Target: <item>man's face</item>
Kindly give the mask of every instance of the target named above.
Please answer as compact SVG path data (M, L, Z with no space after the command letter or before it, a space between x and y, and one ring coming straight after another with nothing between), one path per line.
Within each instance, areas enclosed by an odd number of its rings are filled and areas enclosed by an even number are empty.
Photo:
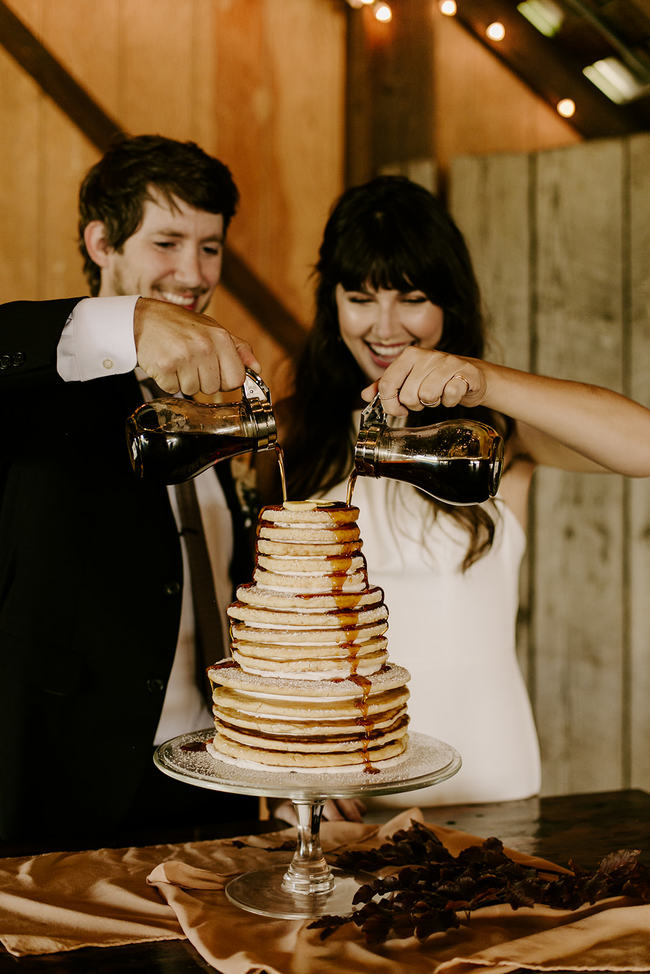
M224 238L223 215L196 209L174 196L172 207L164 197L152 191L153 200L144 202L142 223L134 234L127 239L120 252L109 248L106 254L106 263L102 265L99 296L138 295L169 301L196 312L203 312L208 305L221 274Z

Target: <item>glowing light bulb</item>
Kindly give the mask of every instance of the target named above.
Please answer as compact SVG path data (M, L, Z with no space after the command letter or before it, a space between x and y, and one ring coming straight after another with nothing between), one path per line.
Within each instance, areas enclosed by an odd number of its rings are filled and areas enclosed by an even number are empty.
M557 103L556 108L559 115L565 118L570 118L575 114L576 108L575 102L569 98L563 98Z
M486 29L486 34L488 38L494 41L500 41L504 39L505 35L505 26L500 22L497 21L490 24Z
M380 2L375 5L374 11L374 15L377 20L382 23L389 23L392 19L392 12L388 3Z
M441 13L447 16L454 16L457 11L457 5L455 0L440 0L439 7Z

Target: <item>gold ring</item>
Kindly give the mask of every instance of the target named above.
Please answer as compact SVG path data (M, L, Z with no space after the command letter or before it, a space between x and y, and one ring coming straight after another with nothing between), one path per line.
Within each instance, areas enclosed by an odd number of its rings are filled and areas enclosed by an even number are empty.
M423 407L435 407L441 404L441 397L439 397L434 401L430 402L430 401L423 400L419 395L418 397L419 401Z
M466 392L463 397L469 393L471 389L471 385L468 379L461 373L456 373L450 378L458 378L464 381L466 385Z

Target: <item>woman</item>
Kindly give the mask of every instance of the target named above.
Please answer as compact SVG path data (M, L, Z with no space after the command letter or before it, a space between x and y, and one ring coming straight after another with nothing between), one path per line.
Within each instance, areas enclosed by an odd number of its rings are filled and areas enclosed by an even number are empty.
M497 498L483 505L451 508L405 484L359 477L354 492L370 581L383 587L389 612L390 659L411 671L410 728L446 740L460 750L464 767L453 779L432 788L376 800L389 806L521 799L539 792L540 754L530 706L516 660L515 643L519 567L524 550L528 494L534 468L540 463L575 471L610 471L631 476L650 476L650 411L614 392L593 386L532 375L483 361L484 330L477 284L463 237L438 200L426 190L402 177L382 177L345 192L335 205L326 226L318 260L315 323L295 367L295 392L277 410L287 469L289 498L344 499L361 409L378 392L391 421L411 426L428 425L447 418L468 416L488 422L506 438L505 468Z

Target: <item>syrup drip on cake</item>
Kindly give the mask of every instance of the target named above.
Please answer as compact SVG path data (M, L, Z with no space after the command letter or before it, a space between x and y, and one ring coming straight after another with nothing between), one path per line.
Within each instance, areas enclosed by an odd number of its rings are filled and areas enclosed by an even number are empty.
M358 509L338 502L288 502L261 510L257 532L257 559L252 582L237 588L237 600L230 605L232 659L208 668L212 685L216 735L208 750L219 759L271 770L320 771L366 770L370 774L401 758L407 746L407 708L409 672L388 662L388 613L380 587L370 585L357 522Z
M357 703L362 716L361 717L362 723L364 727L368 727L368 698L371 686L371 682L368 678L359 676L355 673L350 678L361 686L363 692L363 696ZM378 773L378 769L372 765L369 754L369 739L367 732L363 744L363 755L366 773Z

